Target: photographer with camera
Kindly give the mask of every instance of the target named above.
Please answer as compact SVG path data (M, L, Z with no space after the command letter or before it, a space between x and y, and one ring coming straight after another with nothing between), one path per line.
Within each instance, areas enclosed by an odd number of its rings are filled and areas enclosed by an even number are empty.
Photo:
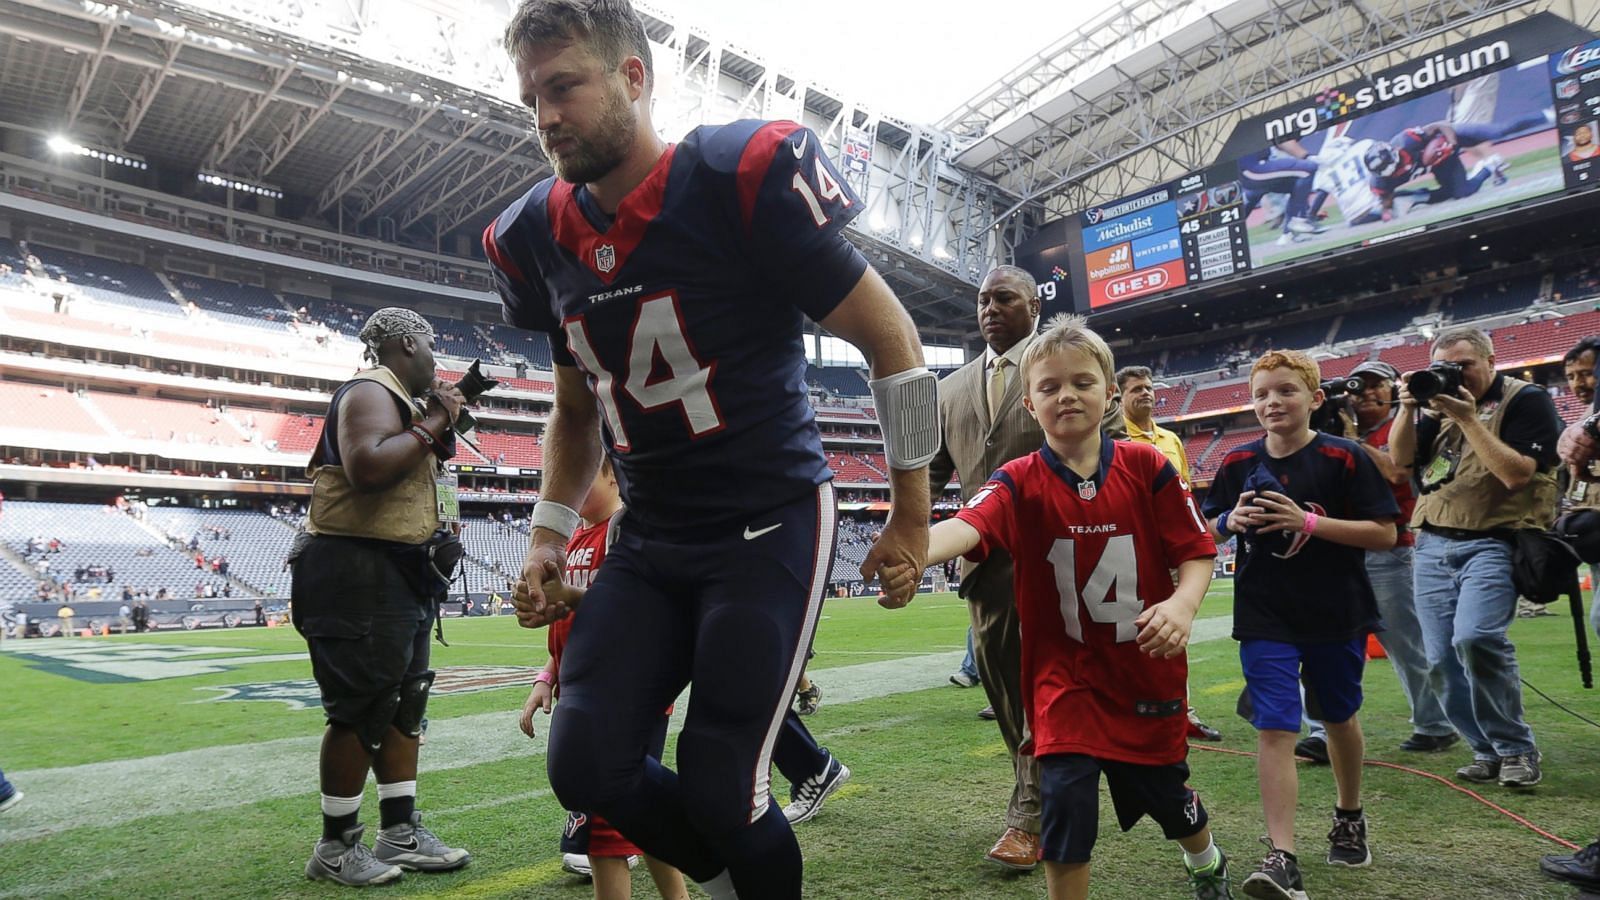
M320 755L322 834L306 867L306 876L356 886L389 882L401 876L401 869L446 872L469 862L467 850L448 847L421 824L415 801L419 738L434 674L429 668L429 631L461 553L456 476L447 469L466 398L460 389L437 378L432 350L435 332L425 319L409 310L392 306L373 313L359 333L371 366L336 389L307 471L314 483L305 528L292 549L292 623L306 640L327 720ZM372 850L363 845L359 811L369 768L377 778L382 827Z
M1372 359L1357 366L1348 377L1360 387L1351 391L1349 407L1358 445L1372 459L1392 490L1401 513L1396 546L1390 550L1366 553L1366 568L1386 630L1376 633L1397 675L1411 711L1413 734L1399 745L1404 752L1440 752L1460 741L1446 714L1437 688L1429 678L1429 666L1413 590L1413 557L1417 534L1407 525L1417 501L1412 466L1396 464L1389 456L1390 436L1400 408L1398 402L1399 373L1391 364Z
M1422 488L1410 524L1417 529L1413 587L1428 660L1443 686L1444 711L1474 752L1474 762L1457 770L1460 780L1528 788L1541 781L1540 755L1523 714L1522 693L1515 647L1506 635L1517 605L1512 563L1517 531L1549 527L1557 491L1554 469L1561 420L1547 391L1495 371L1493 344L1478 328L1449 328L1434 341L1430 368L1403 376L1398 398L1402 406L1390 432L1390 458L1395 465L1415 464Z

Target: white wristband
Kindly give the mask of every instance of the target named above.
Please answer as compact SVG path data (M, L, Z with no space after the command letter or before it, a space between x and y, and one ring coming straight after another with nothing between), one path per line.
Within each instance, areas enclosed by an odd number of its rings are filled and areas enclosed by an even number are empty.
M578 512L570 507L554 501L540 500L535 504L530 522L533 528L544 528L558 534L565 540L569 540L579 524L580 516Z

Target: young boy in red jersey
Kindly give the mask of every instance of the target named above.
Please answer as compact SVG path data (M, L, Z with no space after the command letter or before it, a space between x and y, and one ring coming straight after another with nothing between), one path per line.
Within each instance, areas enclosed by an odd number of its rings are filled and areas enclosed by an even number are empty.
M586 524L575 532L568 543L564 582L547 582L545 592L574 609L601 565L623 511L617 481L608 459L604 459L579 513ZM595 900L627 900L631 895L631 862L643 853L602 818L579 812L571 812L561 841L565 868L583 874L584 856L593 879ZM574 617L569 616L550 625L547 642L551 660L537 677L521 715L519 726L530 738L534 736L533 714L541 709L548 715L559 688L560 660ZM688 896L682 874L670 865L646 856L646 864L660 893L667 900L687 900ZM650 753L658 760L663 752L670 713L668 709L651 741Z
M1356 714L1362 702L1361 684L1367 634L1382 628L1363 552L1390 550L1396 542L1397 502L1377 467L1356 442L1311 430L1309 416L1324 400L1317 363L1299 351L1268 351L1253 364L1250 380L1254 409L1267 435L1226 455L1203 506L1219 542L1239 537L1233 635L1238 640L1252 723L1258 731L1258 777L1268 832L1269 854L1241 886L1247 896L1272 900L1304 900L1307 896L1295 853L1294 824L1298 787L1293 748L1302 722L1301 684L1313 718L1324 721L1337 794L1327 862L1357 868L1371 863L1360 793L1364 740Z
M1210 582L1215 548L1187 486L1168 460L1151 445L1105 439L1099 425L1114 392L1112 352L1079 316L1059 316L1027 349L1020 366L1027 385L1024 404L1046 433L1045 447L1003 466L956 517L936 524L930 534L929 565L962 555L978 561L1002 547L1015 558L1015 591L1021 628L1024 702L1041 775L1042 822L1041 847L1051 900L1088 897L1090 854L1097 838L1100 777L1105 775L1120 826L1126 831L1147 814L1181 847L1196 898L1229 898L1226 858L1212 841L1206 810L1187 783L1186 651L1192 623ZM901 568L884 577L884 606L903 606L914 592L918 575Z

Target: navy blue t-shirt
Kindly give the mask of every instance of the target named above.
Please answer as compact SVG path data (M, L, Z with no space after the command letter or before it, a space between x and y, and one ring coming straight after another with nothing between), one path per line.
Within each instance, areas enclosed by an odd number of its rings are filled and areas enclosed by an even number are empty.
M803 496L831 477L805 387L804 321L826 318L857 283L868 265L841 232L863 205L827 159L817 135L796 123L749 121L698 128L666 151L651 172L607 218L582 188L550 177L503 211L483 237L509 324L549 334L555 363L582 369L600 409L605 439L632 522L662 532L733 526Z
M1239 535L1233 634L1234 639L1266 639L1289 642L1323 642L1348 640L1382 628L1362 549L1298 533ZM1354 441L1319 433L1304 447L1281 460L1267 454L1264 437L1227 454L1202 506L1208 520L1234 508L1242 491L1254 489L1280 490L1302 507L1321 516L1351 520L1394 520L1400 513L1392 490L1368 455Z

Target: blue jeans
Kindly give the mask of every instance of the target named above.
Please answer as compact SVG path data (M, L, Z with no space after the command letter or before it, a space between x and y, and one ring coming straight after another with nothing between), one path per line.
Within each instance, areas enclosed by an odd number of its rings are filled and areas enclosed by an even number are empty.
M1520 677L1514 646L1506 634L1515 613L1517 594L1512 582L1511 544L1491 538L1458 540L1420 531L1413 564L1416 608L1430 669L1430 678L1442 697L1447 717L1481 760L1518 755L1535 750L1534 734L1524 720Z
M1386 630L1378 633L1377 638L1387 654L1409 704L1413 728L1416 733L1434 737L1446 736L1454 732L1438 691L1429 680L1429 664L1414 597L1412 547L1398 546L1391 550L1366 553L1366 568Z
M966 640L966 654L960 666L959 673L975 680L980 679L975 659L973 630L969 624Z

